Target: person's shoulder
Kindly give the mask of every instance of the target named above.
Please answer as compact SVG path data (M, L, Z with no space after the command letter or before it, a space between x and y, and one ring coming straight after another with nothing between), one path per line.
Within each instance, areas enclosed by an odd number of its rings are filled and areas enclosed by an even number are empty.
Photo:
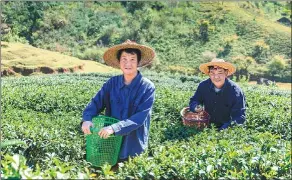
M153 82L147 78L146 77L142 77L141 79L142 85L146 87L151 89L155 89L155 86Z
M209 87L211 83L211 81L209 77L208 79L204 80L199 83L199 87Z
M103 86L107 89L111 89L117 86L118 83L119 85L120 79L122 75L116 75L111 77L106 81L105 81Z
M243 92L239 85L233 81L229 79L227 79L227 81L232 90L234 90L236 94L242 94Z
M241 89L239 85L233 81L227 78L227 83L228 81L229 85L235 89Z
M206 79L200 82L200 84L210 84L211 81L209 77L208 79Z
M122 75L116 75L111 77L110 77L107 82L110 83L114 83L118 82Z

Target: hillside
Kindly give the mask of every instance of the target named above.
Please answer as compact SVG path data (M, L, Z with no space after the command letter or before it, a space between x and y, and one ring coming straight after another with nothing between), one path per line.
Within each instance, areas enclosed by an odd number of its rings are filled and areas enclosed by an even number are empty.
M112 68L99 63L98 62L81 60L75 57L73 57L56 52L45 50L28 45L19 43L13 43L1 42L1 60L2 58L1 67L1 74L5 76L12 75L25 75L23 76L38 74L52 74L57 73L80 72L84 73L97 72L112 72L117 71Z
M291 23L291 2L272 2L268 1L258 2L228 2L224 1L218 2L140 2L33 2L4 2L2 9L3 19L6 29L2 39L10 42L14 41L28 43L36 47L55 51L82 59L92 60L103 63L102 54L110 46L121 43L128 39L151 46L156 50L157 56L156 62L151 68L156 71L165 71L178 72L186 74L198 74L198 64L208 61L215 56L234 63L238 70L236 74L237 79L246 78L255 80L260 77L264 77L279 81L291 82L290 70L291 64L291 27L278 22L279 18L284 18Z

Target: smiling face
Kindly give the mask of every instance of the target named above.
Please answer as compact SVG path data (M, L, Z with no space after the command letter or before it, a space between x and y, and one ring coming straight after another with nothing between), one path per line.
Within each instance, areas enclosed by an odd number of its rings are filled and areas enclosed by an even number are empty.
M120 62L120 67L124 75L131 76L135 76L137 73L138 61L137 54L133 53L128 53L124 51L121 54L119 64Z
M221 88L222 88L225 82L225 80L227 77L228 71L218 66L211 66L213 67L209 67L209 76L211 80L215 87L220 89Z

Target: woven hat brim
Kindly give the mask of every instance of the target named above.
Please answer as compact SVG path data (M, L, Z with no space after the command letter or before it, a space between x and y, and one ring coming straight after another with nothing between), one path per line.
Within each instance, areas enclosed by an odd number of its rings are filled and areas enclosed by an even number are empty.
M199 67L200 71L207 75L209 75L209 66L218 66L228 70L228 72L227 76L229 76L235 73L236 71L236 70L235 66L228 62L209 62L207 63L201 64Z
M106 64L110 66L115 68L120 69L120 65L118 60L117 58L117 54L119 50L129 48L139 49L141 52L141 60L138 65L138 67L142 67L151 64L155 56L156 55L154 50L148 46L136 44L119 44L121 45L117 45L110 48L105 52L103 58Z

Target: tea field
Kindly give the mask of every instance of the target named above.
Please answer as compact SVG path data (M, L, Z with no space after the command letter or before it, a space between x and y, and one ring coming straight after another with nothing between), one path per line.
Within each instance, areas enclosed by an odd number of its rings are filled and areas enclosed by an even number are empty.
M85 178L104 179L291 179L291 92L272 87L257 86L246 83L240 84L246 96L248 105L247 114L247 120L244 125L221 131L211 128L207 128L202 131L182 126L179 111L188 104L189 99L195 91L199 82L204 79L197 77L171 74L146 72L142 74L153 81L156 87L156 99L153 110L150 132L150 140L147 152L120 165L118 171L112 171L110 166L106 165L99 169L91 167L89 163L85 161L85 138L80 127L81 114L86 105L104 83L112 75L96 74L67 74L25 77L16 78L12 77L2 78L1 101L1 178L9 178L37 179L44 178L64 179L73 178L80 179Z

